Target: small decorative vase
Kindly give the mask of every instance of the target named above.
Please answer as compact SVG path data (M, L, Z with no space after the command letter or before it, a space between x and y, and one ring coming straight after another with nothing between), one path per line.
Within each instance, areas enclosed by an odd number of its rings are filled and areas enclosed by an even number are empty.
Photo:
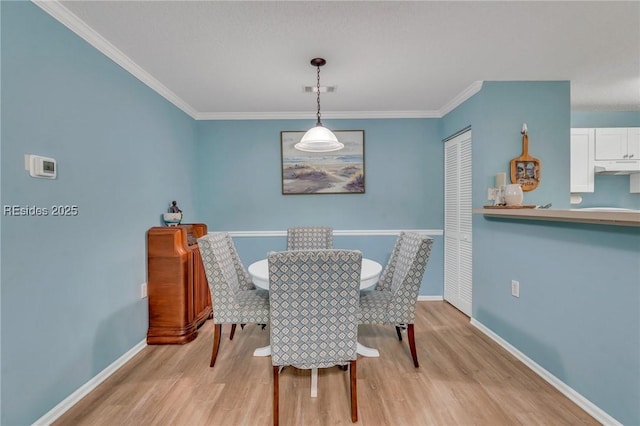
M180 224L182 219L182 213L164 213L163 215L163 219L166 225L169 226L176 226Z
M504 199L507 206L518 206L522 205L523 199L523 193L522 188L520 184L510 184L505 187Z

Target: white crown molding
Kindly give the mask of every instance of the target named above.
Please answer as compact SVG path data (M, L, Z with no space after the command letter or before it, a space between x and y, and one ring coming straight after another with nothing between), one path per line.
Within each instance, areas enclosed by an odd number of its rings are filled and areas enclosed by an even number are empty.
M466 101L481 90L484 81L476 81L473 83L451 100L440 109L438 113L439 117L443 117Z
M290 119L316 119L316 112L227 112L213 113L209 113L197 113L194 118L197 120L267 120ZM322 113L322 119L387 119L410 118L439 118L441 117L437 111L328 111Z
M522 362L535 373L554 387L593 417L604 425L619 426L623 425L603 410L558 378L531 359L490 329L474 318L470 318L470 323L483 333L494 341Z
M197 112L188 104L137 64L64 6L58 0L32 0L32 2L68 28L95 48L135 77L148 86L177 107L191 117L196 118Z
M197 120L210 120L214 121L221 120L267 120L290 119L316 119L316 114L309 112L294 112L289 112L203 112L197 113L194 118ZM325 113L322 113L322 118L326 118Z
M333 230L333 236L398 236L402 232L414 232L430 236L443 236L443 229L409 229L407 230ZM229 231L228 234L232 237L237 237L241 238L246 237L287 237L287 230L282 231ZM214 233L217 231L211 231L208 233Z
M124 69L195 120L270 120L293 119L315 119L315 113L307 112L199 112L146 71L125 54L108 41L57 0L30 0L35 4ZM345 111L323 112L323 118L332 119L391 119L414 118L441 118L478 92L482 86L482 81L476 81L450 101L438 110L392 111Z

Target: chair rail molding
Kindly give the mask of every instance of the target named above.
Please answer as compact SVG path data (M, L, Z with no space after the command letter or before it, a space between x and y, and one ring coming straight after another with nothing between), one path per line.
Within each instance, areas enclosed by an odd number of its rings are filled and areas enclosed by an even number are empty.
M439 236L443 235L443 229L401 229L399 230L334 230L333 233L334 237L337 236L398 236L402 232L415 232L421 234L432 236ZM246 237L287 237L287 230L273 230L271 231L228 231L230 236L239 238ZM211 233L217 231L209 231Z

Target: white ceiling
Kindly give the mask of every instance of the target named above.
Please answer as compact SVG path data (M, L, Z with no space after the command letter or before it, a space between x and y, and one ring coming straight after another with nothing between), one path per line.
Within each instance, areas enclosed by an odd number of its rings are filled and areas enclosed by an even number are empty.
M315 94L303 93L303 87L316 85L316 69L309 64L311 57L324 57L328 64L321 69L321 85L337 86L337 92L320 96L323 116L441 116L474 91L478 81L547 80L571 80L571 101L573 110L640 110L640 2L590 1L586 2L388 1L255 1L85 1L35 2L196 119L315 116Z

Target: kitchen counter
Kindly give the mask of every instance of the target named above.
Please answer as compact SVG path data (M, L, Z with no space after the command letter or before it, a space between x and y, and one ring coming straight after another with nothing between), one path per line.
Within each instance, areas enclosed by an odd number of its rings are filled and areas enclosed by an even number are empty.
M607 225L632 226L640 226L640 210L634 210L627 211L623 210L618 211L596 210L572 209L561 210L549 209L502 209L494 208L490 209L482 208L480 209L473 209L473 213L480 214L491 217L499 217L513 219L555 221L581 223L589 223Z

